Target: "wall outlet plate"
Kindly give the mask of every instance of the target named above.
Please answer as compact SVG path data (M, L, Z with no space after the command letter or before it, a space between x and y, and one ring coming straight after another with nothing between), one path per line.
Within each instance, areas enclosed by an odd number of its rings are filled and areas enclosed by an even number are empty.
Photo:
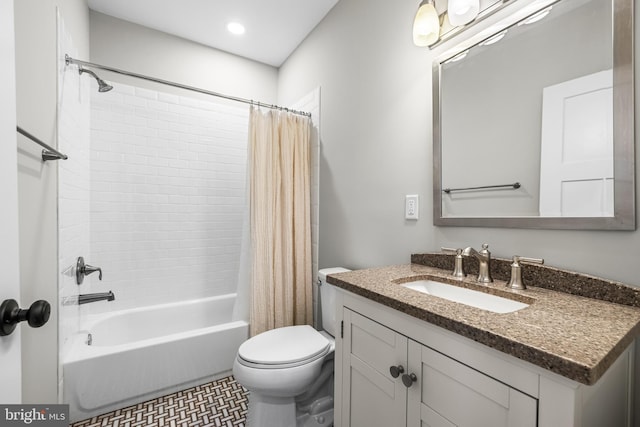
M419 195L405 195L405 219L417 220L419 217Z

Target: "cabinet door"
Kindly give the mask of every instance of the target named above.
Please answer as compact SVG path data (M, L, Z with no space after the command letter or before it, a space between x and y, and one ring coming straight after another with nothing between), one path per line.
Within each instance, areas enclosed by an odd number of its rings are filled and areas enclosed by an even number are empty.
M537 423L537 400L473 369L416 342L408 340L409 366L412 372L416 373L418 380L408 391L408 426L417 427L438 427L442 426L475 427L498 427L502 426L535 427Z
M392 378L389 367L401 365L406 369L407 353L407 338L373 321L345 308L344 313L343 361L343 381L342 388L343 400L341 425L352 427L398 427L406 425L406 390L400 378Z

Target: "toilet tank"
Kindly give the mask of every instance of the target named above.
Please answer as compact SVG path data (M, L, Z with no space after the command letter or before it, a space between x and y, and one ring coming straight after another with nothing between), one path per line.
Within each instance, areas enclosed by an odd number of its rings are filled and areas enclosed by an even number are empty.
M335 301L336 289L334 286L327 283L326 279L329 274L352 271L341 267L337 267L333 268L329 268L318 270L320 306L323 330L335 337L336 325L336 308Z

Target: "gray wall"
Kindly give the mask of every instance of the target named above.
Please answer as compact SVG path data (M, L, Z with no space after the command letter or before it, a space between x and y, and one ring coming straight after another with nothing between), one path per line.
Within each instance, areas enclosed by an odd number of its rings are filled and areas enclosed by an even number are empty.
M18 135L18 169L21 305L28 307L34 300L45 299L51 303L52 311L49 323L38 330L22 326L23 388L23 403L57 403L57 272L57 164L53 162L42 163L40 155L42 148ZM85 0L20 0L15 2L17 121L20 126L51 145L56 146L57 63L56 58L56 7L60 8L60 14L77 44L78 51L88 57L89 43L89 11Z
M99 13L91 11L90 16L91 46L91 62L171 81L212 91L262 101L268 103L275 103L277 92L277 78L278 70L274 67L229 54L197 43ZM101 71L98 74L106 80L120 81L133 85L175 93L181 92L168 87ZM192 97L199 96L195 92L183 92ZM210 99L209 95L200 95L206 99Z
M322 86L320 214L320 268L341 265L358 268L408 262L410 253L438 250L440 246L463 247L471 245L477 248L484 242L488 242L495 257L510 257L515 254L544 258L549 265L570 269L640 286L637 266L637 250L640 246L640 232L531 230L458 227L433 227L432 220L431 50L412 46L411 25L416 6L413 0L390 2L382 0L342 0L336 6L281 68L279 79L279 102L285 103L317 85ZM420 194L420 219L416 222L404 221L404 194ZM636 150L636 163L640 165L640 150ZM366 19L362 18L362 10L367 10Z
M431 159L430 58L429 51L415 47L412 42L411 26L418 4L412 0L393 1L379 0L341 0L281 67L279 78L279 102L286 105L316 86L321 86L321 121L319 263L320 268L337 266L362 267L408 262L411 252L429 250L434 247L431 213ZM404 219L404 198L406 194L420 194L420 220L411 222Z

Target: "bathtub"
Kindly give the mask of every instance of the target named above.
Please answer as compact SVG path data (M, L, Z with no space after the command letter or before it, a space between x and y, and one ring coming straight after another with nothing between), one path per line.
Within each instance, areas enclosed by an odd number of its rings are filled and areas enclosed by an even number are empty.
M89 318L79 334L75 337L70 351L63 361L63 400L70 405L70 419L75 421L134 404L230 374L238 348L248 337L248 323L244 321L231 321L236 294L228 294L211 298L124 310L98 315Z

